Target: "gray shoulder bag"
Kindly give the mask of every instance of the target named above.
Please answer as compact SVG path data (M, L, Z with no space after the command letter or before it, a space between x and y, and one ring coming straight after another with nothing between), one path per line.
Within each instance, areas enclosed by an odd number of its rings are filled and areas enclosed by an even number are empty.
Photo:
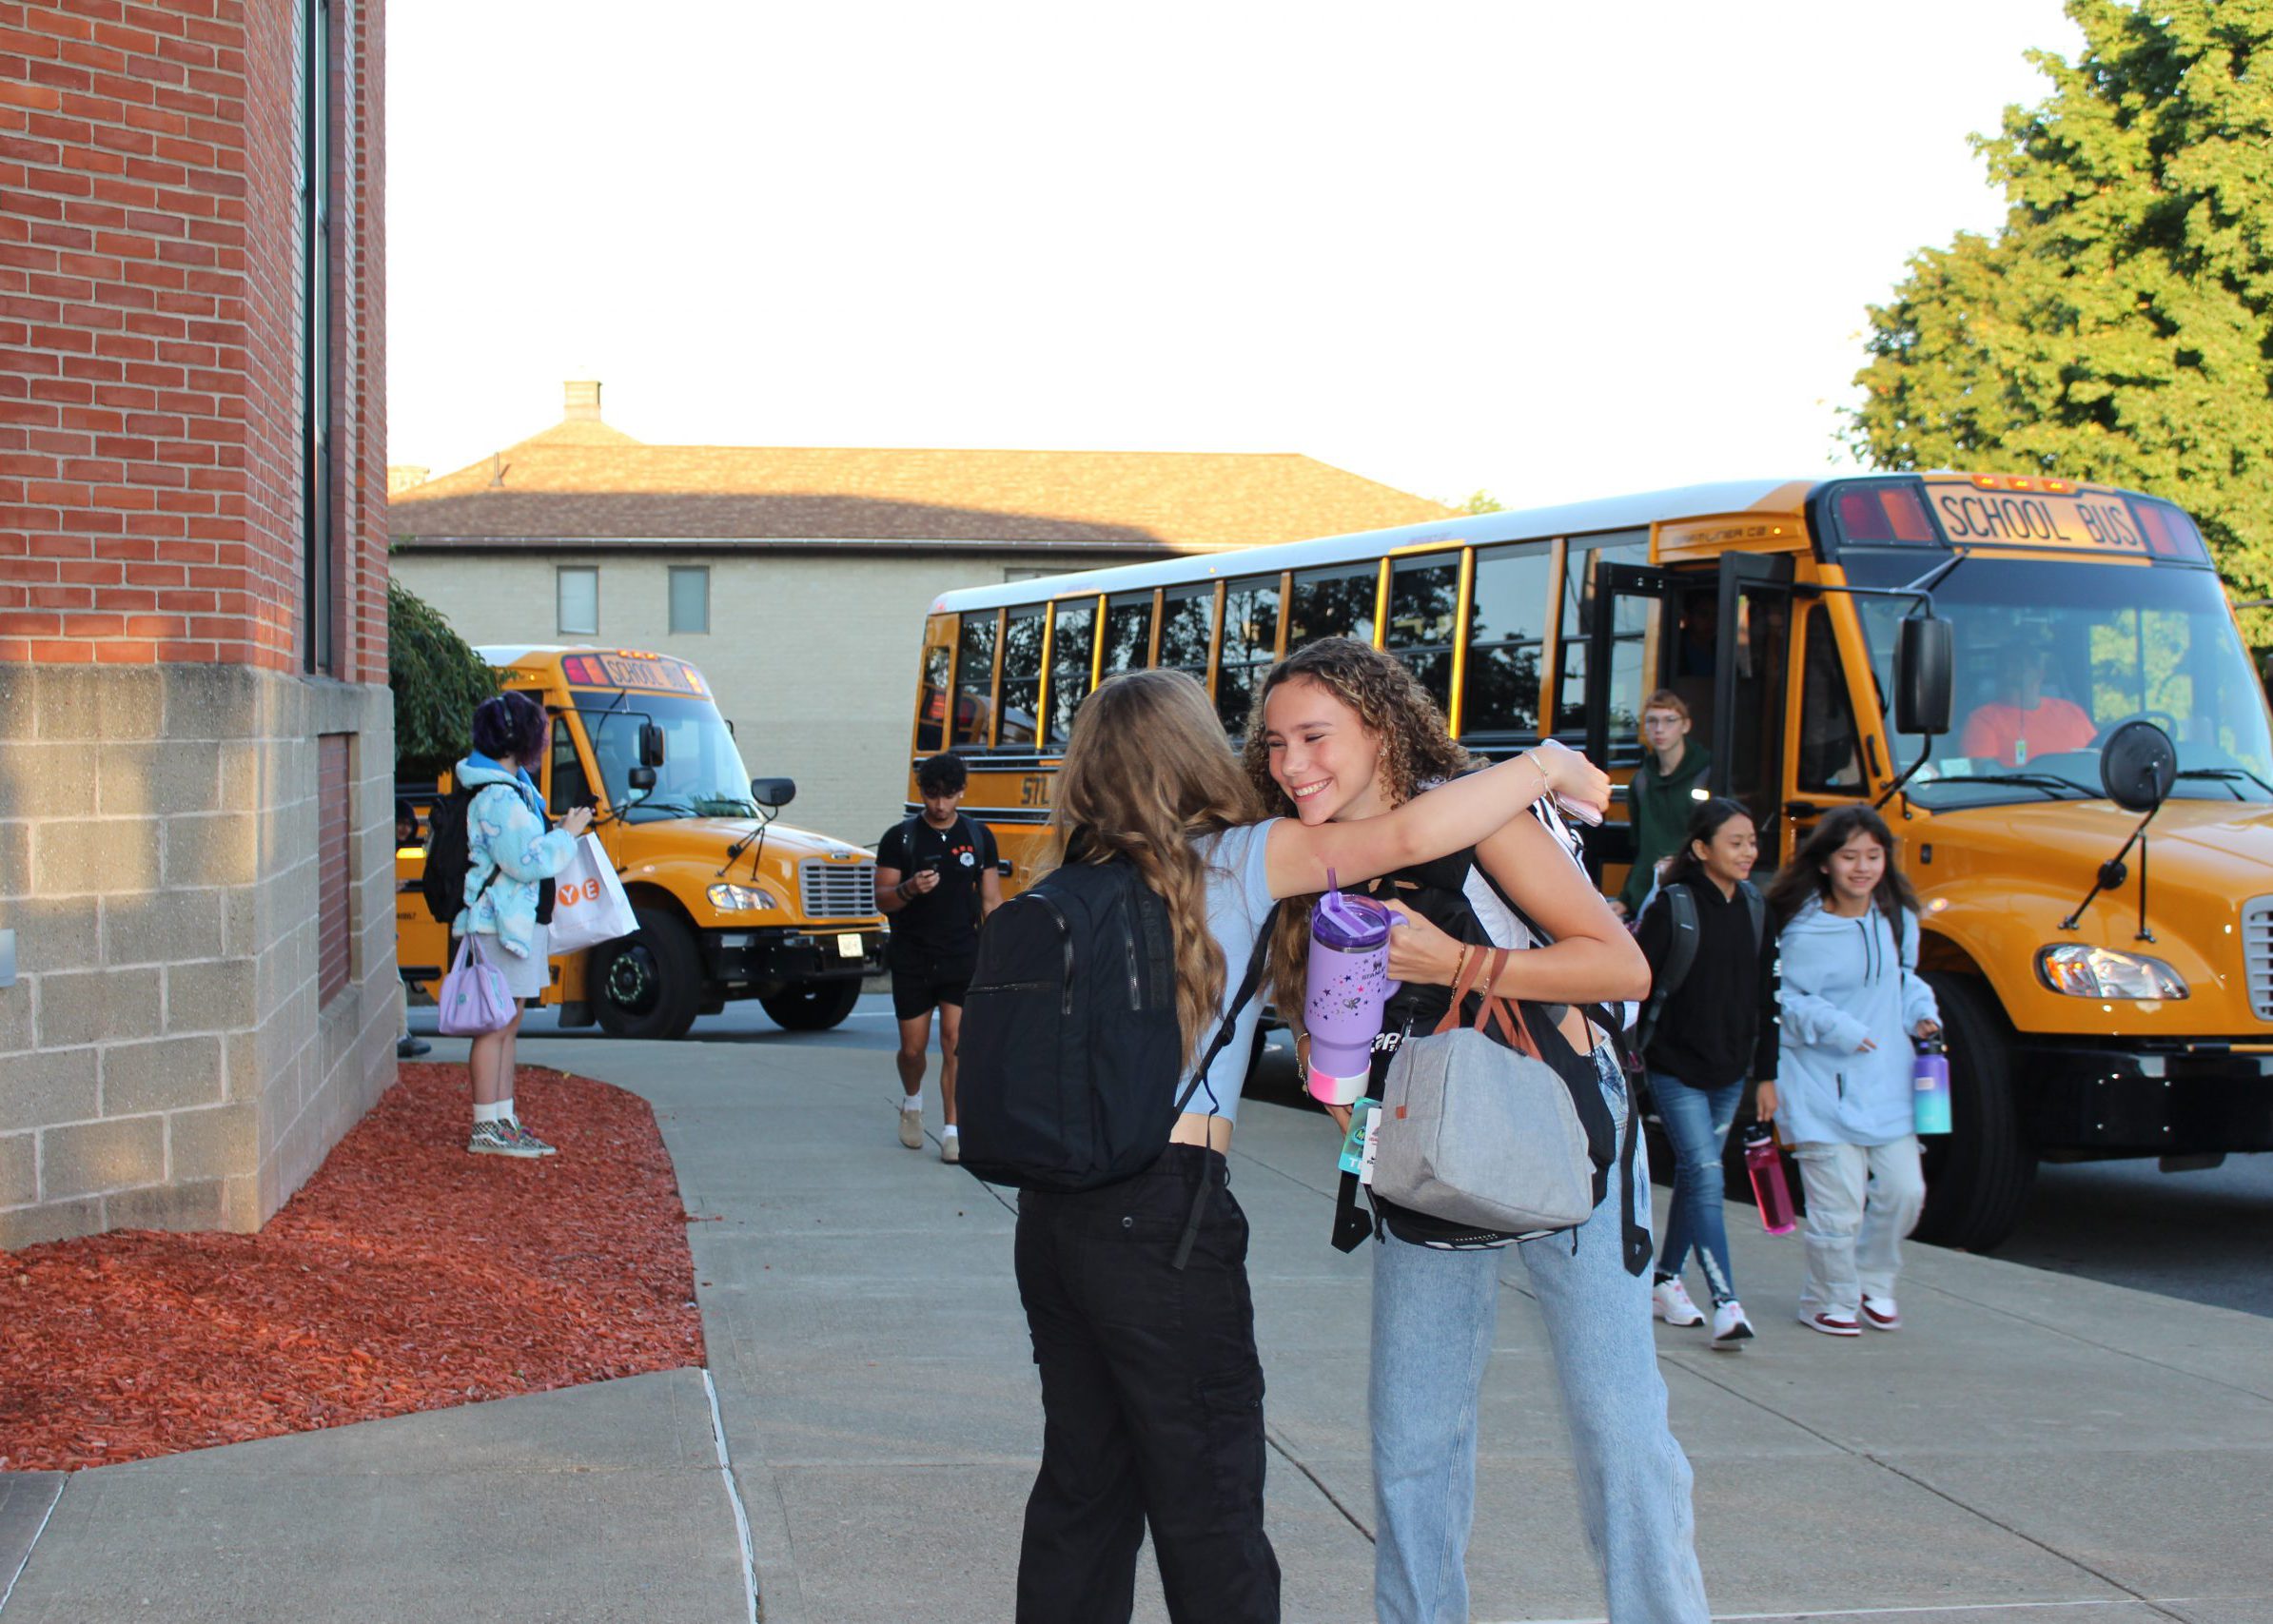
M1587 1135L1564 1079L1541 1058L1518 1003L1485 995L1472 1027L1461 1026L1459 1013L1479 979L1495 986L1510 955L1506 949L1477 954L1454 989L1451 1005L1432 1034L1401 1044L1387 1070L1372 1188L1377 1196L1422 1214L1479 1229L1519 1235L1572 1228L1587 1220L1596 1205L1595 1171ZM1497 1042L1484 1028L1495 1019L1507 1043Z

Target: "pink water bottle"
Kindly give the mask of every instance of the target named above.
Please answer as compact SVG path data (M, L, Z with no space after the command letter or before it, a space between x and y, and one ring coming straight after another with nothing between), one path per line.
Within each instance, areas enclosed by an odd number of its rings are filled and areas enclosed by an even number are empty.
M1395 986L1387 975L1388 944L1394 917L1379 903L1330 890L1314 909L1303 1022L1309 1037L1308 1088L1313 1097L1327 1105L1350 1105L1363 1093L1369 1079L1372 1048L1381 1029L1383 1008Z
M1783 1165L1770 1126L1758 1122L1747 1129L1744 1144L1744 1157L1764 1229L1771 1234L1780 1235L1792 1232L1795 1226L1793 1207Z

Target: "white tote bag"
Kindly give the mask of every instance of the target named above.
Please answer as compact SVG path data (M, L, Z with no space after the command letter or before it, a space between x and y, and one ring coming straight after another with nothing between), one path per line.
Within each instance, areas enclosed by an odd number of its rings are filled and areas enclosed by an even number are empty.
M575 952L634 932L638 925L615 870L598 837L588 833L579 838L571 860L557 876L554 915L550 927L549 952L555 955Z

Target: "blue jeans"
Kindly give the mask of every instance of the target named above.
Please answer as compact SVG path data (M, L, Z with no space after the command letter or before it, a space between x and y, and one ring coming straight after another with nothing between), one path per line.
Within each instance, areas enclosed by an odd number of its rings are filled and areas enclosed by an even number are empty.
M1619 1194L1615 1176L1602 1203L1578 1229L1517 1244L1550 1339L1570 1435L1585 1533L1603 1573L1610 1617L1617 1624L1702 1624L1709 1612L1694 1546L1691 1467L1667 1424L1667 1392L1656 1360L1648 1277L1628 1275L1621 1261ZM1381 1624L1466 1624L1470 1613L1463 1556L1473 1519L1479 1399L1496 1328L1499 1278L1508 1250L1439 1251L1391 1237L1376 1248L1369 1400L1377 1518L1376 1607ZM1603 1090L1622 1126L1626 1093L1614 1060L1600 1065ZM1639 1213L1649 1213L1647 1159L1637 1150L1635 1175Z
M1664 1073L1651 1072L1650 1087L1675 1155L1675 1184L1657 1272L1678 1278L1692 1247L1696 1253L1715 1304L1735 1301L1725 1220L1723 1152L1744 1089L1742 1080L1715 1087L1697 1087Z

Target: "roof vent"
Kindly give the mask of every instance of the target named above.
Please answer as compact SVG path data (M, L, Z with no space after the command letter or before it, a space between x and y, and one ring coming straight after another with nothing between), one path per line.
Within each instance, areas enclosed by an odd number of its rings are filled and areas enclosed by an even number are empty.
M599 381L567 381L564 385L564 421L600 421L600 396L601 384Z

